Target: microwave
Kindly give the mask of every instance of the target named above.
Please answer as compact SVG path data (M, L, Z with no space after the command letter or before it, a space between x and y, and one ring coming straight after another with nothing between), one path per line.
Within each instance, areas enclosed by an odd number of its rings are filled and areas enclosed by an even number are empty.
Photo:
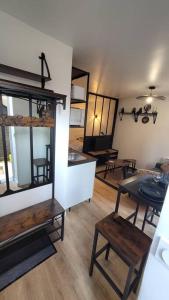
M70 111L70 125L75 126L84 127L85 114L85 110L83 109L75 108L71 108Z

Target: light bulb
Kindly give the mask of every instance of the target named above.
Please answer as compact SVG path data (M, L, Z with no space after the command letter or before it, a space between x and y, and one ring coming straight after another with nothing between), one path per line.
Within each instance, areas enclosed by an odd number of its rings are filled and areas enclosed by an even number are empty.
M151 96L147 98L146 101L148 104L152 103L153 99Z

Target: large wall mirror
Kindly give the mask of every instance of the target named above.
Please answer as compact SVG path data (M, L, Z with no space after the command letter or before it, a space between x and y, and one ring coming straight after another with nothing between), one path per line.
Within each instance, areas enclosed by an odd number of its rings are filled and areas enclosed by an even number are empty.
M2 96L0 100L0 120L2 116L13 117L13 121L10 125L10 118L6 118L6 123L3 127L1 123L0 134L0 196L8 195L14 192L42 185L47 184L53 181L53 164L54 130L54 126L50 124L50 119L54 120L56 104L54 105L48 101L40 101L32 99L23 99L15 97ZM37 125L36 122L41 118L43 122L44 113L50 118L45 124ZM15 118L23 120L25 116L24 122L29 122L22 126L22 122L21 122L15 126ZM30 126L29 121L30 116L34 121L35 125Z

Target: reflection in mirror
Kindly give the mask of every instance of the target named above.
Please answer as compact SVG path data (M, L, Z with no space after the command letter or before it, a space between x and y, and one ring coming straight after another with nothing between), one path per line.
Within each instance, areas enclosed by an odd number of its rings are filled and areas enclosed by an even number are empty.
M30 148L30 137L29 128L27 127L21 127L17 126L17 127L10 126L5 128L7 129L8 128L8 131L6 130L6 141L9 140L10 152L9 156L10 158L10 166L9 173L10 189L13 190L17 190L29 187L31 183L31 169Z
M31 184L31 171L30 148L30 136L28 127L12 126L5 126L5 134L7 147L8 165L9 181L9 185L10 189L14 191L26 188ZM9 97L3 96L3 104L7 109L7 116L29 116L29 104L28 100L25 100L13 97Z
M24 116L29 116L29 103L28 99L25 99L25 100L13 97L9 97L3 96L3 103L7 108L7 115L10 116L19 116L17 115Z
M49 127L30 127L29 122L26 117L24 125L17 124L20 126L9 126L14 124L15 120L9 123L5 126L0 126L0 195L3 195L5 192L9 194L13 191L18 191L23 189L32 187L39 184L44 184L52 181L52 152L51 141L53 141L53 137L54 129ZM28 117L45 118L40 126L44 126L44 124L46 117L53 116L53 110L51 113L51 105L46 102L47 101L40 102L36 100L29 101L29 99L20 99L12 97L3 96L0 105L0 114L10 116L21 116ZM49 117L45 126L50 126L51 122ZM6 162L6 171L5 168L5 160Z
M50 128L42 127L34 127L33 130L33 165L34 179L34 183L37 184L49 182L50 178Z
M5 169L4 154L3 148L2 137L2 133L0 129L0 194L3 194L6 190L6 176Z
M50 178L50 148L50 132L52 129L45 127L33 127L33 183L36 184L40 184L49 182ZM39 118L44 117L49 107L46 101L38 101L38 103L35 102L35 100L32 100L32 116L35 117Z

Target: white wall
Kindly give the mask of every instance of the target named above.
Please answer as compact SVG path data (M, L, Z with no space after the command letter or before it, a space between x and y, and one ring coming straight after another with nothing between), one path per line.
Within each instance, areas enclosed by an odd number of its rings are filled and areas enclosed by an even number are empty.
M52 81L45 86L52 89L56 92L67 95L67 108L64 112L61 106L57 106L56 137L56 154L55 171L56 175L55 182L55 196L61 203L65 196L65 188L67 172L67 159L68 145L69 123L69 107L70 99L69 99L71 84L72 51L72 48L42 33L14 18L0 11L0 38L1 42L0 63L6 64L11 66L20 68L40 74L40 62L38 57L42 51L45 52L48 64L50 69ZM37 188L37 192L35 194L35 189L19 193L13 196L7 196L0 199L0 215L26 207L35 202L40 202L50 198L52 194L51 184L47 186ZM39 84L34 82L23 80L19 78L15 78L1 74L0 78L7 78L11 80L21 81L29 84L41 86ZM30 203L28 200L29 197Z
M153 124L152 119L147 124L143 124L140 116L138 123L135 123L131 116L124 116L122 121L119 120L119 116L117 116L117 120L114 140L113 147L119 150L119 158L135 158L137 161L137 166L142 168L147 167L153 167L155 163L163 157L169 157L169 141L167 137L169 130L169 101L160 101L158 100L151 105L157 109L158 113L156 124ZM125 111L131 111L133 107L139 108L144 106L146 102L133 99L131 100L126 100L120 101L119 109L124 106Z
M138 299L141 300L160 300L158 299L164 300L168 300L169 298L168 294L169 278L169 268L165 266L163 262L159 260L154 256L159 239L161 236L169 240L169 189L168 189L165 200L156 232L153 241L149 255L145 270L144 275L139 294Z

